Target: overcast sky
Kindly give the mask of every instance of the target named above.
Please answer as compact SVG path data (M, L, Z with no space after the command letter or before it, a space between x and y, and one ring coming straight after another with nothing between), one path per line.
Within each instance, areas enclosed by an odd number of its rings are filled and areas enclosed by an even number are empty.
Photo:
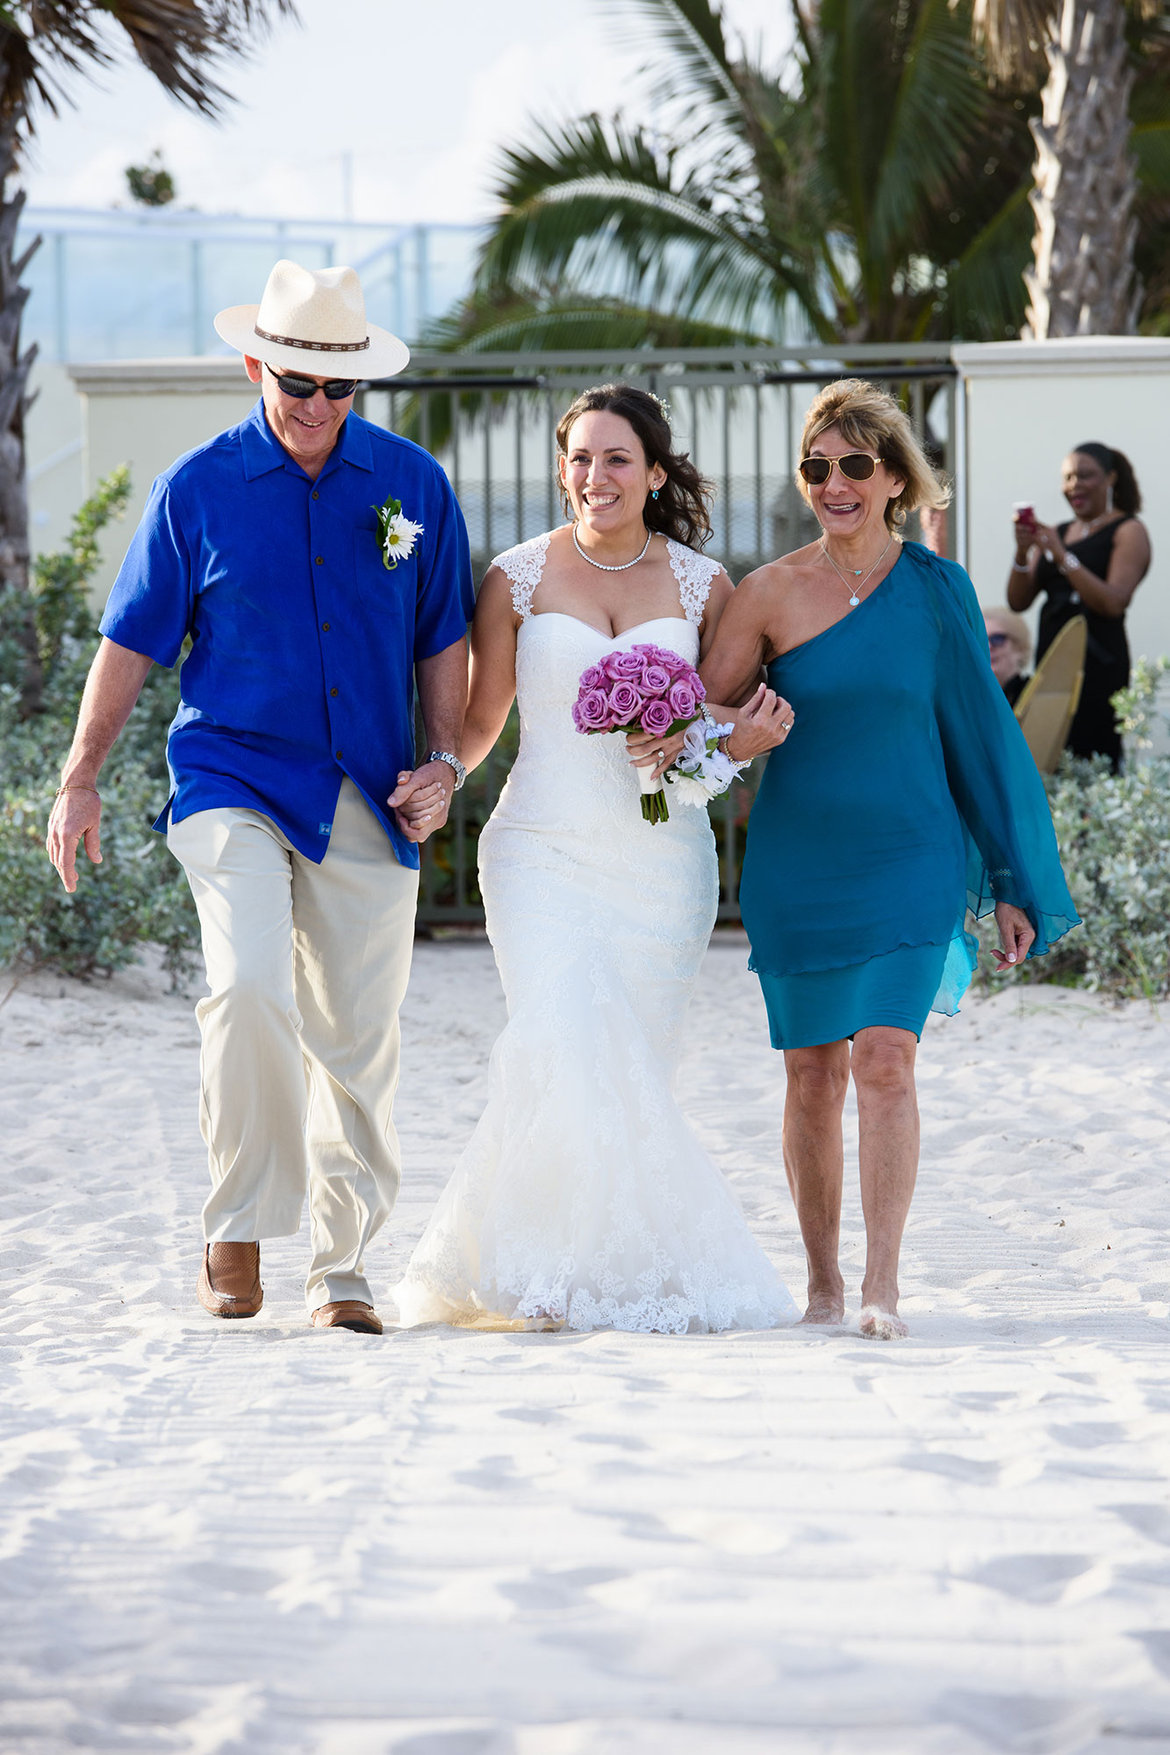
M222 77L240 100L223 124L210 124L177 108L141 68L128 62L91 85L70 85L78 106L55 119L42 113L26 186L31 200L43 205L105 207L127 200L124 170L159 148L177 183L179 204L208 211L324 218L342 213L348 178L354 218L374 221L477 220L491 211L488 192L497 144L517 138L531 112L548 117L628 108L652 39L643 32L637 46L628 40L639 11L594 0L584 6L541 0L298 0L302 26L279 23L249 64L230 64ZM790 38L785 0L725 0L729 23L779 53Z

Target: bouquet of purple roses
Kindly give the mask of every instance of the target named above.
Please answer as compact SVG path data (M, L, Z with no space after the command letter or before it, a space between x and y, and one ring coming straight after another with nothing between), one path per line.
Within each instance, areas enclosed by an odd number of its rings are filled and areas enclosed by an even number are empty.
M700 718L705 689L694 667L674 652L652 644L638 644L627 650L614 651L586 669L581 676L578 698L571 711L576 730L584 734L626 732L636 728L663 739ZM642 815L650 823L668 820L669 814L662 780L651 778L648 768L636 768L642 790Z

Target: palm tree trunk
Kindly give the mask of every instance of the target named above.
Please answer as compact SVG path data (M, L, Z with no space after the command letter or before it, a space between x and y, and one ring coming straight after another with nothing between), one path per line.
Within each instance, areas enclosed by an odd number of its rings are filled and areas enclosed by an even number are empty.
M1141 294L1134 275L1135 220L1132 211L1137 177L1130 149L1129 97L1134 75L1127 59L1124 0L1060 0L1055 33L1046 46L1049 74L1042 96L1042 114L1031 124L1036 146L1032 203L1035 215L1034 266L1024 273L1030 302L1023 337L1040 339L1089 334L1133 333Z
M30 717L42 709L43 669L38 648L33 601L28 589L30 556L24 424L29 401L28 378L37 350L35 344L21 353L20 328L29 289L20 284L20 276L39 243L39 237L18 260L15 256L16 231L25 200L23 191L8 194L8 182L16 167L17 120L13 115L0 125L0 589L22 593L23 601L17 617L17 635L24 652L21 716Z

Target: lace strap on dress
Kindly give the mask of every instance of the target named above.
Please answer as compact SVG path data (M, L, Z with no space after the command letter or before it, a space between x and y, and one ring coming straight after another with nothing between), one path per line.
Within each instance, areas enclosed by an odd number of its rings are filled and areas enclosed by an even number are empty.
M721 569L720 563L672 539L667 539L667 551L671 567L679 586L680 603L688 622L698 626L702 620L712 580Z
M532 598L543 573L551 532L547 532L517 545L495 557L492 564L501 568L511 583L511 599L514 612L523 620L530 619Z

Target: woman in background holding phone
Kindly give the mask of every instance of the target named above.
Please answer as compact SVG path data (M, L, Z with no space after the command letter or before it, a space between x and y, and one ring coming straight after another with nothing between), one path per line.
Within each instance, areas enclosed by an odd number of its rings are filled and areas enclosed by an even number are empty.
M1027 610L1042 591L1047 596L1039 617L1037 664L1064 625L1079 614L1086 618L1088 639L1082 694L1065 746L1076 756L1107 755L1115 772L1121 765L1122 745L1110 698L1130 680L1130 657L1123 617L1150 565L1151 551L1148 533L1137 516L1142 498L1132 467L1124 454L1094 441L1076 446L1062 465L1062 489L1075 517L1054 527L1038 522L1031 506L1017 505L1014 522L1016 551L1007 586L1007 600L1013 611Z

